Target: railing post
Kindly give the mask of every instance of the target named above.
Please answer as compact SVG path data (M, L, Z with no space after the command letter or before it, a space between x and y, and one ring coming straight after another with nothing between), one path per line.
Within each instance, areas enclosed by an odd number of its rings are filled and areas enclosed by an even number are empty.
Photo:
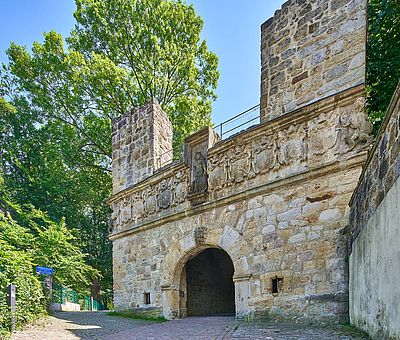
M59 289L59 294L60 304L63 304L63 290L62 292L63 288L61 285Z

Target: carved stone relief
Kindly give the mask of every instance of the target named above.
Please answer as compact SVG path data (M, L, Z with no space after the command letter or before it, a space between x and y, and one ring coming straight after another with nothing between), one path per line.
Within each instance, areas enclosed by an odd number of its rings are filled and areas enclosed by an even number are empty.
M207 234L207 228L203 226L201 227L197 227L194 231L194 238L196 245L200 245L205 243L206 238Z
M129 198L122 199L113 209L111 225L119 225L129 223L139 224L142 220L160 212L177 206L189 200L193 205L199 195L206 197L206 191L217 191L227 187L234 186L264 174L274 174L266 180L279 176L288 176L307 165L314 166L324 162L330 162L338 159L337 155L343 155L357 152L369 144L371 128L364 110L365 102L363 98L357 98L353 104L335 109L329 112L323 112L307 121L287 126L279 131L266 130L264 134L260 133L252 138L245 139L241 136L236 137L229 146L207 156L208 144L204 142L204 136L186 147L186 167L134 194ZM289 170L282 173L283 168Z
M169 179L165 179L167 180L163 180L160 184L159 183L157 199L158 203L158 208L161 209L166 209L170 206L172 198L172 191L171 180Z
M251 166L249 174L249 177L252 178L259 174L263 174L273 169L277 166L277 148L274 134L269 136L264 136L260 139L253 141L252 145L251 154Z
M368 122L368 118L365 109L365 99L361 96L350 106L340 110L337 128L337 137L335 145L336 150L336 154L343 154L350 151L358 151L368 146L372 140L370 134L372 130L372 125Z
M279 131L278 135L277 152L278 159L278 163L283 166L294 162L305 161L307 158L307 154L305 144L305 140L307 135L307 131L306 124L302 123L297 126L293 125L290 126L284 130Z
M112 225L122 225L129 223L138 224L142 220L163 210L182 204L186 200L188 192L188 170L181 170L176 172L173 176L164 179L156 184L150 185L142 191L135 192L128 198L123 198L118 204L114 204L112 217L110 223ZM119 221L115 220L119 217Z

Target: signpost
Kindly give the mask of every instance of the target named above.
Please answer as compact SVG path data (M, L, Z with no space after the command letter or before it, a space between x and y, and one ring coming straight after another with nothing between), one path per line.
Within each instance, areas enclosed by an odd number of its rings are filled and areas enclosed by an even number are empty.
M16 289L14 284L10 284L8 287L8 296L7 303L10 308L11 314L11 331L14 332L16 328Z
M47 267L36 266L36 273L43 275L49 276L53 275L54 271L54 269Z
M52 303L52 276L54 273L54 269L48 267L36 266L36 273L46 276L43 282L43 285L46 292L47 290L49 297L50 295L50 300Z

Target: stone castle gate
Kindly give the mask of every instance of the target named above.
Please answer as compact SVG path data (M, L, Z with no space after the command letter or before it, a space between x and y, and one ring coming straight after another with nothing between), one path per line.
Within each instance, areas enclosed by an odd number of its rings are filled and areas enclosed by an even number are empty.
M366 149L370 144L370 127L364 111L364 90L366 23L366 0L289 0L261 28L261 123L223 141L210 127L199 131L185 139L183 161L172 161L172 125L155 100L113 121L113 195L108 201L113 210L110 238L113 242L114 307L164 315L168 319L190 315L221 314L235 313L236 317L267 316L302 319L345 320L348 314L348 282L346 265L349 213L348 205L366 159Z

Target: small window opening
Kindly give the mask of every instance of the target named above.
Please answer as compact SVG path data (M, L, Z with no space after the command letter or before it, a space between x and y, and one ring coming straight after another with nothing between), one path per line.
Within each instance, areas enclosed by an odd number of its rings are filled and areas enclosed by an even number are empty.
M147 305L151 304L150 293L144 293L144 303Z
M278 293L282 290L283 284L283 278L282 278L274 277L276 278L272 278L272 293Z

